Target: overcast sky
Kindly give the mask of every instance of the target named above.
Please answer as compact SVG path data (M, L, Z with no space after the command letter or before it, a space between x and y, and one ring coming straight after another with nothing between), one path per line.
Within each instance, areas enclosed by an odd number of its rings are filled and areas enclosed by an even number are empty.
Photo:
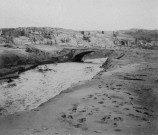
M0 0L0 28L9 27L59 27L71 29L82 30L115 30L124 29L137 28L154 29L158 29L158 0Z

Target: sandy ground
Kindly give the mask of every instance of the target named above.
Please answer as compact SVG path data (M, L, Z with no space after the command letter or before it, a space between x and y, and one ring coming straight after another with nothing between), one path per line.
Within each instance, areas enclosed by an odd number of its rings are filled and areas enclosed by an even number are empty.
M91 80L83 84L79 84L71 89L63 92L59 95L54 98L43 104L39 107L31 111L19 113L5 117L0 117L0 135L157 135L158 133L158 63L158 55L157 51L143 51L131 50L123 57L118 59L113 59L110 64L109 69L105 72L102 71Z
M79 81L83 81L92 79L92 77L102 70L100 67L106 60L106 58L102 58L104 59L95 59L87 61L86 62L88 63L66 63L50 64L38 66L37 68L21 73L19 77L17 79L13 79L11 82L5 81L7 82L0 82L0 111L1 115L6 115L21 111L30 110L37 107L41 104L47 101L57 95L62 91L65 90L70 87L74 84L78 83Z

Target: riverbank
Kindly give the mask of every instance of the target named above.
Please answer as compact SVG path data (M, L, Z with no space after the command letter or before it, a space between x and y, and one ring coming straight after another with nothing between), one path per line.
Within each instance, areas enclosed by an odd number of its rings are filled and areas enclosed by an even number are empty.
M101 49L97 49L91 48L92 49L78 48L65 48L53 46L54 47L45 46L42 47L42 44L40 47L36 46L22 46L24 47L19 49L15 48L10 48L0 47L0 83L1 81L1 80L14 78L18 77L20 73L34 68L38 66L39 65L50 64L55 63L74 62L81 62L84 55L91 54L93 51L94 55L90 57L93 58L100 58L106 56L104 55L110 51L108 50Z
M24 72L19 75L18 77L8 81L1 83L0 84L0 106L1 110L0 111L1 115L6 115L13 114L20 111L27 111L33 109L37 107L41 104L47 101L57 95L62 91L65 90L80 81L90 80L95 75L102 70L101 65L106 62L106 58L101 58L103 59L95 59L87 60L83 63L78 63L72 62L52 64L40 65L33 69Z
M103 66L107 71L102 71L91 80L86 82L87 83L77 85L71 89L63 92L59 95L54 98L43 104L39 107L30 111L19 113L14 114L7 117L0 117L0 135L44 135L125 135L129 134L140 135L150 135L148 134L157 135L158 133L158 125L157 127L158 119L158 90L157 92L158 86L157 84L158 80L158 64L158 56L157 51L152 50L115 50L111 55L108 61L108 68L107 64Z

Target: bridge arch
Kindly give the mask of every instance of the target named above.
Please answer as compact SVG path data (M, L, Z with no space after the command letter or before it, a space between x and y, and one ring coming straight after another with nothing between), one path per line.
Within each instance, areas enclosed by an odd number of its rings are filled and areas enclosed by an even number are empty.
M82 59L84 56L93 52L96 52L94 51L85 51L80 53L79 53L75 55L74 56L72 60L72 61L77 62L82 62Z

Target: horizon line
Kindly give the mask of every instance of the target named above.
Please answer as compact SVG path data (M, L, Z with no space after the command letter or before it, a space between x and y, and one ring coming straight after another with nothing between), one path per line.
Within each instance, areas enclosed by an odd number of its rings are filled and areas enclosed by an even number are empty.
M133 29L138 30L158 30L157 28L153 29L145 28L135 28L123 29L109 30L98 30L100 29L93 30L79 29L81 30L77 29L69 28L57 27L43 26L24 26L20 27L0 27L0 29L10 29L25 28L48 28L59 29L63 29L77 31L114 31L129 30L135 30Z

